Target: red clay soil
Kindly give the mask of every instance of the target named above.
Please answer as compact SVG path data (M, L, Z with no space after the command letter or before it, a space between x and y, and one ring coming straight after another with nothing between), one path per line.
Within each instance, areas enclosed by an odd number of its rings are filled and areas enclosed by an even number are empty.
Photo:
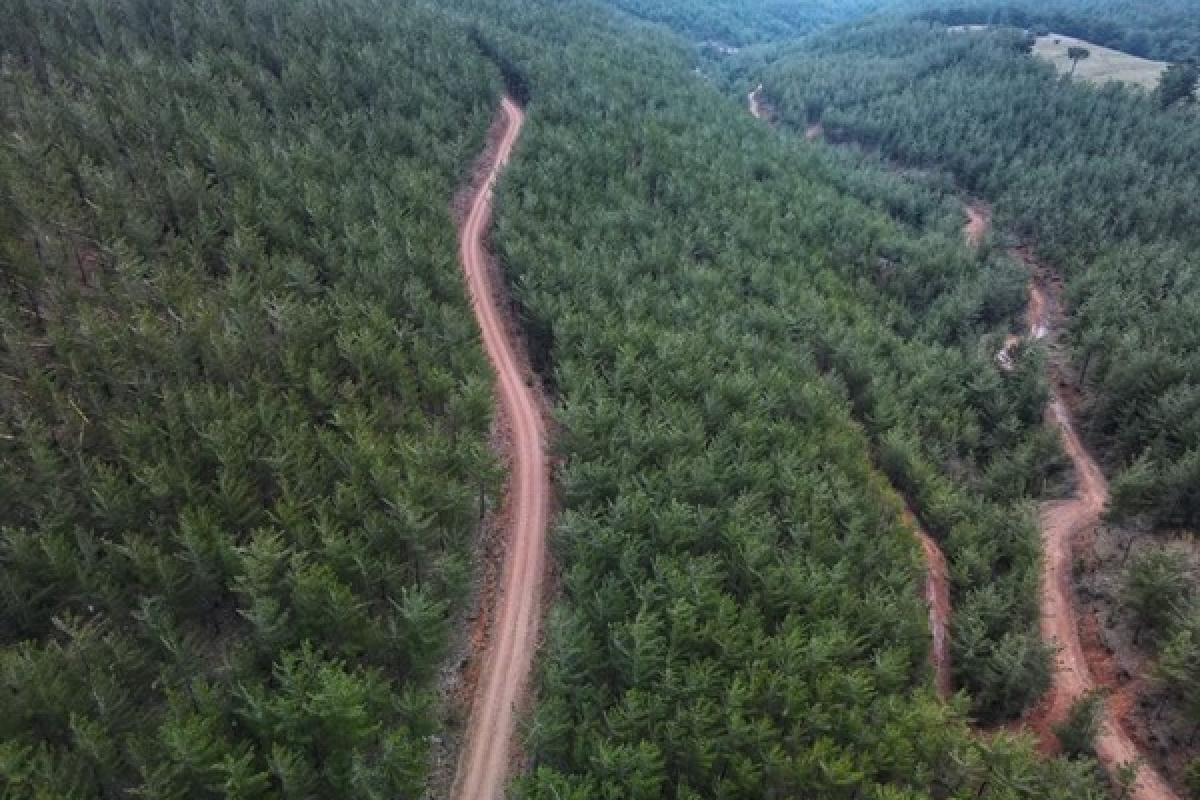
M1131 800L1173 800L1177 797L1157 771L1147 765L1140 749L1129 733L1129 721L1135 707L1133 682L1122 686L1110 658L1095 634L1098 623L1093 614L1079 620L1073 600L1072 573L1075 556L1089 549L1108 498L1108 487L1102 471L1083 445L1073 422L1074 390L1059 364L1052 360L1050 369L1053 397L1047 414L1076 473L1077 487L1073 497L1044 504L1039 515L1043 547L1040 627L1043 638L1057 647L1053 686L1046 699L1023 720L1023 725L1038 736L1043 752L1054 753L1059 747L1052 728L1064 721L1073 703L1088 690L1104 689L1107 694L1101 732L1095 743L1097 757L1114 779L1117 766L1133 763L1141 763ZM1009 253L1030 267L1029 303L1027 311L1028 339L1039 340L1053 334L1061 320L1061 279L1037 262L1029 248L1013 248ZM963 233L969 244L979 245L990 226L990 209L975 203L965 208L969 220ZM1020 340L1010 336L997 359L1004 368L1011 369L1013 349Z
M517 714L537 646L551 492L545 450L546 427L532 374L501 302L502 291L484 244L492 213L492 188L517 139L524 119L523 111L507 96L502 103L502 136L490 152L486 177L471 199L469 211L460 231L460 257L486 350L496 372L501 407L511 432L509 481L506 502L505 560L502 581L496 592L495 622L475 693L452 794L460 800L494 800L502 796L508 776Z
M1081 630L1086 620L1077 619L1073 601L1072 574L1074 555L1090 547L1109 495L1104 475L1081 441L1073 422L1071 389L1055 367L1051 369L1053 396L1048 412L1049 421L1058 429L1062 447L1072 462L1078 487L1072 497L1044 504L1039 517L1043 543L1043 569L1041 595L1041 630L1043 638L1058 647L1052 688L1048 698L1025 722L1041 739L1044 750L1051 751L1057 746L1050 731L1065 719L1073 703L1087 691L1101 688L1116 693L1105 705L1102 730L1095 743L1096 755L1114 779L1117 766L1143 762L1131 800L1174 800L1176 796L1155 769L1144 764L1145 758L1127 731L1126 718L1131 709L1101 648L1085 648ZM1059 285L1046 279L1047 271L1036 267L1029 308L1030 337L1039 339L1055 330ZM1034 265L1027 252L1016 251L1015 255Z

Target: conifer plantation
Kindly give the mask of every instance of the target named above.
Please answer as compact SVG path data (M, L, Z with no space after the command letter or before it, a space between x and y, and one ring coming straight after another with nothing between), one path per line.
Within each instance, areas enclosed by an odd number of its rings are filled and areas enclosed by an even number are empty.
M1068 755L1041 754L1019 724L1051 685L1054 648L1039 635L1039 502L1070 490L1070 466L1046 420L1048 349L1025 340L1008 368L995 355L1024 323L1028 270L1001 247L1008 234L1062 267L1086 437L1115 477L1111 518L1150 531L1193 529L1200 519L1197 144L1194 107L1146 93L1072 85L1028 57L1029 37L1013 27L957 37L945 25L1034 10L920 0L442 0L7 0L0 29L0 798L434 798L470 709L446 700L464 620L488 612L477 538L487 511L503 507L507 437L494 435L496 392L460 267L454 213L505 93L525 108L525 125L497 184L488 242L516 334L545 390L555 502L540 643L503 796L524 800L821 798L853 800L1096 800L1113 795L1082 724ZM1199 625L1191 573L1154 554L1134 557L1125 600L1155 643L1157 670L1192 714ZM1192 28L1148 9L1098 11L1093 0L1065 0L1048 14L1142 36L1151 55L1187 50ZM951 697L936 691L919 525L949 560ZM977 246L962 239L966 197L993 202L998 234ZM744 94L761 80L779 127L748 114ZM804 127L817 122L840 147L804 140Z
M490 381L456 264L450 197L481 145L499 90L498 76L461 30L411 3L121 0L114 2L12 0L0 30L0 276L0 783L7 798L414 797L422 787L432 721L430 679L444 651L448 611L464 592L482 494L496 489L498 471L484 444L490 417Z

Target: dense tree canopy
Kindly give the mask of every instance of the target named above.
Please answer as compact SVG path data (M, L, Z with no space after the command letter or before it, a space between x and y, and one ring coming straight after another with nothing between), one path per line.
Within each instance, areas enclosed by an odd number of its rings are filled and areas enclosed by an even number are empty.
M954 575L965 600L962 673L977 712L993 719L1020 710L1045 674L1045 656L1032 632L1036 539L1025 502L1056 450L1040 431L1043 388L1036 365L1006 380L992 362L992 346L1009 329L1023 300L1017 267L962 247L959 216L935 189L900 188L895 177L773 135L691 73L685 46L596 10L496 4L483 28L526 76L532 95L526 132L500 187L496 243L539 358L557 388L562 516L553 539L564 593L551 615L528 751L540 768L518 785L527 797L991 796L1017 781L1030 796L1086 796L1093 791L1082 768L1040 764L1006 739L983 742L966 733L959 703L941 707L930 693L919 547L874 459L922 499L932 528L963 554Z
M957 35L921 22L874 22L812 40L785 53L769 69L764 84L780 118L798 129L820 118L829 137L867 144L904 163L943 166L972 191L994 201L1000 226L1033 243L1044 258L1065 273L1069 337L1077 369L1069 376L1081 387L1087 436L1114 475L1110 519L1164 530L1200 527L1200 219L1200 188L1195 167L1200 154L1200 139L1191 107L1162 108L1161 97L1117 87L1098 89L1066 82L1025 54L1025 34L1012 29ZM1183 730L1197 727L1195 654L1191 633L1196 614L1189 574L1177 556L1153 549L1131 561L1121 599L1131 612L1133 625L1158 650L1160 675L1190 721Z
M10 797L412 797L422 786L432 701L428 680L444 648L447 610L463 591L481 491L493 489L497 472L483 444L489 420L489 381L457 270L449 200L465 165L480 147L500 82L466 36L414 5L394 1L13 0L0 27L0 668L0 781Z
M789 39L878 10L889 4L889 0L805 0L799 3L792 0L602 0L635 17L660 23L692 39L720 46L739 46L763 41Z
M515 788L527 798L1099 798L1089 764L1040 760L1025 739L972 736L966 720L1011 718L1037 696L1048 665L1034 628L1037 548L1030 501L1058 476L1058 450L1039 422L1046 394L1036 347L1008 375L992 359L1022 307L1023 273L1001 254L964 247L951 186L772 134L693 71L689 45L600 4L543 0L451 0L438 10L395 0L17 0L0 36L0 497L0 689L0 773L10 794L33 797L414 797L422 788L434 718L431 679L468 576L467 542L498 473L483 444L490 417L489 381L456 265L450 195L477 150L503 84L529 104L528 127L499 188L495 244L535 361L555 393L561 515L553 537L562 595L551 609L526 748L536 767ZM952 558L957 699L938 702L930 678L922 561L897 488ZM1162 669L1186 665L1191 640L1182 626ZM660 5L624 3L651 19Z
M913 11L926 7L921 16L950 25L979 24L1010 26L1036 32L1053 32L1078 38L1145 58L1177 62L1200 58L1200 21L1190 0L1056 0L1052 3L1035 0L901 0L887 8L897 11Z
M879 147L886 154L910 163L943 165L971 190L996 201L1000 224L1037 243L1039 251L1067 274L1072 339L1089 392L1085 413L1089 435L1117 474L1113 510L1120 516L1148 512L1161 524L1200 525L1200 429L1195 423L1200 395L1200 233L1200 183L1194 166L1200 156L1200 133L1188 108L1163 112L1149 95L1113 87L1099 89L1060 82L1049 67L1024 55L1018 32L956 36L920 23L868 25L815 40L778 61L767 76L767 88L782 118L800 126L820 116L832 137L847 137Z

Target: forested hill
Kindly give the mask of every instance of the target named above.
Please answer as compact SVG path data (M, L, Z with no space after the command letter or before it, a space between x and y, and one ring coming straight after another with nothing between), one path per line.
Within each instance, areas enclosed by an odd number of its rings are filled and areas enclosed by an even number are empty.
M0 690L0 794L11 798L413 797L422 789L432 719L429 680L443 650L448 607L463 593L481 492L494 487L497 471L483 443L490 420L490 381L457 267L449 199L481 144L501 86L497 74L466 36L430 12L398 0L187 0L8 0L0 30Z
M1194 422L1200 418L1200 205L1200 182L1195 167L1200 155L1200 133L1191 107L1162 109L1154 96L1113 87L1097 89L1060 80L1050 67L1025 54L1025 38L1015 31L962 35L917 22L870 24L817 38L776 63L764 78L783 118L798 126L820 117L831 135L854 138L908 163L937 165L952 171L968 189L996 202L1001 225L1029 239L1066 274L1079 381L1089 388L1085 410L1090 436L1117 475L1113 510L1119 517L1148 512L1160 525L1200 525L1200 430Z
M1103 796L1092 761L1039 757L1026 737L972 734L970 721L1001 722L1022 713L1046 685L1051 654L1036 634L1037 552L1032 501L1061 475L1058 449L1040 421L1048 392L1036 346L1007 374L992 357L1021 314L1025 274L1000 253L964 246L952 184L915 180L770 130L694 72L693 44L606 5L582 0L445 0L434 7L393 0L10 0L0 41L0 498L0 778L5 796L43 798L416 798L426 786L430 741L442 732L432 710L434 673L469 576L467 544L500 474L485 446L493 394L456 261L451 196L478 150L504 85L528 105L521 141L499 184L492 244L512 291L520 327L553 394L559 518L551 541L558 574L522 749L531 768L512 787L518 798L937 798L1095 800ZM897 489L950 558L956 697L943 702L932 686L921 552Z
M662 24L691 39L716 45L737 47L758 42L790 39L873 12L888 4L888 0L806 0L800 3L789 0L602 0L634 17Z
M901 194L883 170L850 177L851 167L771 131L692 74L688 46L597 6L507 2L459 4L530 89L523 140L499 187L495 244L521 309L523 326L557 389L560 517L552 542L563 593L552 607L525 750L537 769L517 782L518 796L531 798L660 797L1004 797L1087 797L1099 796L1087 762L1039 761L1024 742L970 735L963 710L994 720L1018 713L1046 683L1047 655L1035 637L1036 535L1026 505L1055 459L1039 423L1045 395L1036 358L1009 381L997 371L991 355L1023 303L1021 273L961 245L959 214L947 215L938 192ZM876 460L912 491L938 536L955 552L956 600L962 603L960 680L970 695L945 706L931 692L920 549ZM901 223L877 208L908 209Z
M1108 586L1094 597L1105 603L1105 641L1135 656L1153 678L1155 737L1173 744L1161 751L1177 778L1197 784L1193 731L1200 725L1200 608L1187 552L1166 544L1174 537L1189 542L1200 524L1200 248L1200 137L1194 100L1163 107L1162 97L1114 86L1096 88L1064 79L1026 53L1028 38L1013 29L963 34L919 22L871 22L817 37L789 51L763 75L766 94L782 120L799 130L819 119L828 137L865 144L900 162L947 169L974 194L995 202L997 228L1032 246L1047 265L1064 275L1070 361L1062 375L1078 391L1086 439L1114 477L1107 521L1150 536L1126 533L1125 555L1104 561L1088 586ZM1140 552L1125 562L1135 542Z
M918 15L948 24L976 24L1005 25L1070 35L1147 58L1176 62L1200 59L1200 20L1192 0L1056 0L1052 3L1029 0L601 0L635 17L662 24L691 40L718 46L738 46L792 40L873 14Z

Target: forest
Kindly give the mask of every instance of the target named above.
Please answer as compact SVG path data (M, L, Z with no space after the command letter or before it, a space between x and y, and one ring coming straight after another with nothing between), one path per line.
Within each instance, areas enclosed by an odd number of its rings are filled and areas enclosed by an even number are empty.
M495 449L493 383L456 258L456 192L467 184L505 90L526 108L526 128L499 182L490 244L552 411L555 506L552 587L511 796L531 800L610 798L1100 798L1114 796L1085 747L1052 757L1006 727L1036 704L1050 682L1052 650L1038 635L1038 500L1067 490L1066 461L1042 416L1049 397L1045 348L1031 342L1009 373L993 357L1024 314L1027 273L997 242L963 243L963 197L992 201L998 223L1064 269L1088 436L1116 478L1111 518L1149 532L1195 526L1200 514L1200 364L1195 353L1197 213L1194 110L1126 91L1072 86L1026 56L1027 36L1014 29L951 38L932 17L852 22L870 11L930 12L924 0L790 3L658 0L71 0L13 0L0 36L0 682L0 796L41 798L381 798L429 796L433 746L461 726L438 693L473 592L481 518L501 505L505 457ZM1150 550L1133 557L1126 597L1192 714L1200 627L1189 572ZM935 691L917 523L939 542L951 564L953 697ZM762 79L783 131L751 118L743 105L747 81ZM818 120L840 149L788 133ZM1157 19L1113 13L1131 29L1159 30ZM1080 0L1062 12L1103 21ZM711 44L752 49L714 57Z
M430 682L448 638L447 611L464 593L481 496L497 489L498 467L484 444L490 420L490 381L456 265L450 198L482 142L501 81L463 31L416 5L386 1L227 2L12 0L0 30L0 305L0 688L0 795L16 798L413 797L425 783L427 739L436 726Z
M798 3L787 0L707 0L698 3L687 0L602 0L636 18L660 24L681 35L710 45L736 47L762 42L791 39L878 10L887 5L887 0L808 0Z
M961 246L961 216L936 192L909 191L910 224L867 206L906 208L904 195L885 171L850 177L851 164L774 136L687 72L687 47L652 48L608 14L550 15L531 4L528 18L497 11L486 27L530 79L529 130L502 182L496 243L530 336L558 394L561 518L553 539L564 595L552 611L529 747L539 770L519 784L523 797L828 795L997 792L986 767L1009 742L972 739L951 707L937 706L926 688L928 636L914 582L920 581L919 549L876 460L926 495L932 526L964 554L957 568L966 599L960 675L973 694L962 702L983 720L1007 719L1035 699L1046 680L1046 653L1034 634L1036 537L1024 502L1058 459L1039 422L1044 390L1034 361L1015 381L1001 380L991 354L1023 302L1023 279L1016 269L964 270L980 256ZM1088 796L1087 767L1033 761L1017 759L1034 796ZM968 475L956 480L928 458L927 439L937 439ZM856 412L890 434L876 456ZM886 744L915 738L929 749L900 756ZM917 721L929 713L944 719L943 739ZM944 785L947 758L970 763ZM816 706L828 714L795 727ZM839 674L862 688L847 696Z
M1128 543L1120 567L1119 612L1153 656L1152 680L1166 688L1156 716L1170 705L1180 717L1175 750L1184 751L1200 721L1196 604L1194 558L1173 542L1187 539L1200 521L1200 405L1200 361L1196 360L1200 301L1200 213L1195 162L1200 153L1193 103L1163 106L1153 94L1114 86L1094 88L1061 79L1048 66L1026 56L1028 40L1023 32L1009 28L963 36L923 21L868 22L782 50L766 72L766 90L779 116L798 131L818 120L830 139L857 142L903 164L941 169L966 191L995 203L997 225L1065 275L1071 366L1067 379L1079 393L1086 437L1114 477L1109 522L1142 536L1132 559ZM1200 780L1200 767L1193 766L1190 780Z
M1198 259L1200 255L1200 208L1193 202L1200 189L1193 165L1200 154L1200 139L1190 107L1160 110L1150 95L1117 87L1095 89L1059 81L1051 68L1023 55L1026 39L1017 31L959 37L919 22L901 24L871 24L806 43L804 51L776 61L767 79L781 116L797 127L819 118L832 136L853 138L905 163L935 165L952 173L965 189L995 202L1000 226L1037 245L1038 252L1065 272L1080 385L1088 386L1087 432L1118 474L1113 512L1118 518L1145 513L1159 526L1195 526L1200 520L1200 428L1194 428L1200 397L1200 363L1197 359Z

